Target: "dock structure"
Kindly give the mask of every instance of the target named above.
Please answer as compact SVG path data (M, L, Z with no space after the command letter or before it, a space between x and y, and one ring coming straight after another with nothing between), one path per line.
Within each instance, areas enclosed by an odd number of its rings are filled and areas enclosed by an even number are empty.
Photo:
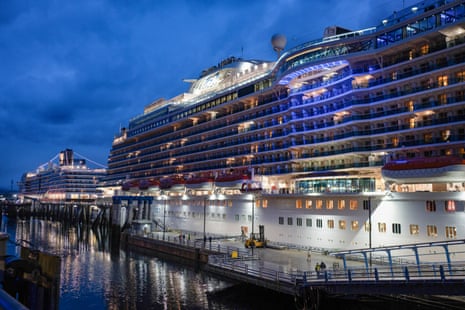
M227 278L239 283L246 283L294 296L295 300L309 309L317 309L323 297L327 295L334 295L351 297L359 295L364 296L385 296L402 295L414 297L439 295L446 296L464 296L465 278L465 240L456 240L432 243L412 244L401 246L331 252L312 251L310 256L310 251L281 247L258 249L245 249L240 242L229 239L214 239L212 243L203 243L200 239L187 241L174 235L162 240L161 235L152 233L145 236L134 236L134 245L141 245L141 238L157 239L157 245L161 242L165 243L162 252L177 256L185 248L188 253L202 253L202 270ZM326 268L315 270L315 265L325 261ZM169 244L174 246L171 254ZM146 246L150 247L150 242L145 242ZM159 247L154 251L161 251Z
M29 199L29 201L20 204L14 203L7 204L4 209L7 216L12 217L16 217L27 218L33 216L39 218L70 223L77 223L91 225L101 225L108 224L110 220L110 210L112 206L112 201L107 199L91 200L63 200L57 201L53 200L33 199Z
M152 196L113 196L112 200L111 217L111 225L117 229L123 230L126 228L131 226L137 229L141 229L145 231L152 231L152 226L153 220L151 220L151 210L154 197Z

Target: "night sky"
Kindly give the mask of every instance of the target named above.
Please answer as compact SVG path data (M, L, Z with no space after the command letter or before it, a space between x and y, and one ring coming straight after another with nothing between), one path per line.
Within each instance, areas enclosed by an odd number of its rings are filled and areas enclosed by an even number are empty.
M232 1L122 0L54 0L0 0L0 189L14 189L24 172L33 171L40 165L46 163L62 150L68 148L105 166L113 138L121 127L126 127L130 118L143 113L144 106L159 98L168 99L188 90L188 85L182 79L197 78L202 70L217 64L231 55L248 59L275 60L276 55L271 46L270 39L273 34L280 33L287 37L287 49L306 41L321 38L325 27L335 25L354 30L376 26L394 11L415 4L415 0L315 0Z

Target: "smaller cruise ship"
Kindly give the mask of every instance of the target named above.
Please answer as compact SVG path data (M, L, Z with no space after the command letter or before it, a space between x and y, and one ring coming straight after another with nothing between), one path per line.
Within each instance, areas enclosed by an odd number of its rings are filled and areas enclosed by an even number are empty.
M19 196L21 200L28 199L36 199L42 201L91 201L96 199L99 195L98 185L106 174L106 167L87 159L82 156L77 154L70 148L60 152L48 162L38 167L35 171L24 173L19 184ZM87 162L91 162L96 167L90 167Z

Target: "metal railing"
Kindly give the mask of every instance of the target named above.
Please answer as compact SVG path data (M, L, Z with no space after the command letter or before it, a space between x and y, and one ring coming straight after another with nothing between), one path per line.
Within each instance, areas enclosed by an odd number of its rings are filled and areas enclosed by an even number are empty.
M429 281L434 280L439 281L456 280L458 279L465 280L465 262L449 264L445 263L437 263L418 265L407 265L377 266L368 270L360 267L343 269L335 268L316 271L283 271L276 268L261 266L241 257L233 258L229 255L218 255L216 256L209 256L209 265L240 274L264 280L279 282L284 282L293 285L306 285L324 282L344 283L349 284L352 282L379 282L383 281L390 282L407 282L416 280L425 281Z

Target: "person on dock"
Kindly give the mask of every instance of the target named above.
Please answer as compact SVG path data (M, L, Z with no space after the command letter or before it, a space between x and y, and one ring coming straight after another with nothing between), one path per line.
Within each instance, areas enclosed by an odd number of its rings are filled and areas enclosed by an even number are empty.
M311 253L310 249L307 253L307 261L310 265L311 263Z

